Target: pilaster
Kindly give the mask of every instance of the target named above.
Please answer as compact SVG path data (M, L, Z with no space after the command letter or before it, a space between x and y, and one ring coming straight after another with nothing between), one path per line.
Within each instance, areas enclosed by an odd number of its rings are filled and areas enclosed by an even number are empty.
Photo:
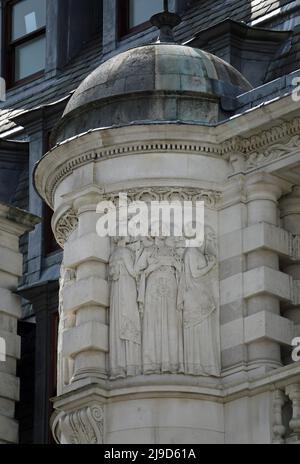
M7 443L18 443L18 425L15 419L15 404L19 399L19 380L16 375L16 369L17 361L20 357L20 339L17 333L17 322L21 315L21 302L19 297L15 294L18 284L18 280L22 275L22 256L19 250L19 238L26 232L33 229L39 221L36 217L15 208L0 203L0 338L1 342L0 365L0 442Z
M290 194L283 197L280 203L281 217L283 226L290 234L290 255L289 259L284 261L284 270L293 280L294 297L292 302L284 306L284 315L295 323L297 334L299 333L300 327L300 300L299 296L300 280L300 255L299 251L300 247L300 229L299 225L300 217L300 187L294 187L293 192Z
M107 311L109 304L109 293L106 268L110 253L110 238L100 238L96 232L96 224L99 216L96 212L97 205L101 198L102 191L98 187L88 186L68 199L72 203L72 207L78 220L78 225L75 233L71 234L64 246L64 252L63 269L72 271L72 277L66 286L64 279L61 280L61 314L66 323L62 336L62 356L72 368L68 375L63 376L67 384L73 384L80 380L105 379L107 375L107 365L106 354L108 350L108 338Z

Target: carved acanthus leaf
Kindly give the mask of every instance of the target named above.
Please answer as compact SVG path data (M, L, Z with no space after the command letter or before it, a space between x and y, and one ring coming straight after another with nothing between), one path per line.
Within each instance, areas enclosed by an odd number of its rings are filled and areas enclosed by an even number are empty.
M60 413L53 422L52 427L52 432L57 443L68 444L103 444L104 438L104 411L103 406L98 404L78 409L78 410L66 413Z
M69 209L58 221L55 227L55 236L57 241L59 245L63 248L65 243L73 232L75 231L78 225L78 218L74 210L73 209Z
M300 136L298 135L293 137L290 141L284 144L283 143L274 145L269 147L262 151L257 151L251 154L248 158L246 164L247 169L253 168L278 159L286 155L291 154L295 150L300 149Z
M205 205L213 209L216 208L221 198L222 192L205 189L192 188L174 187L145 187L147 188L124 189L124 193L127 193L129 202L138 201L150 202L153 201L190 201L194 202L199 201L204 201ZM114 192L105 195L106 200L116 203L118 200L119 192Z

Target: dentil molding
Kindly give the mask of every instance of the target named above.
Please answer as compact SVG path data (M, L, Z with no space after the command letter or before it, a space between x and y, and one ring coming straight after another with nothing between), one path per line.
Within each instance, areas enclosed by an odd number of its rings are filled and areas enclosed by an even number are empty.
M37 189L50 205L53 205L54 194L58 185L76 169L87 164L111 158L144 153L185 153L220 158L230 162L233 155L240 158L237 167L242 173L265 165L279 158L293 153L300 148L300 116L289 121L284 122L266 130L261 130L249 137L234 136L226 139L226 126L204 128L200 126L184 125L162 125L142 126L114 129L96 129L80 135L64 142L56 146L42 158L35 171L34 177Z

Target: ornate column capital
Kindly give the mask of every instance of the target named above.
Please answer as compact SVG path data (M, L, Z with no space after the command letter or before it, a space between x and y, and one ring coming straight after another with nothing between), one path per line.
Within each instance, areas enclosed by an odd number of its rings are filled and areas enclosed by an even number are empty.
M76 191L64 196L64 200L72 204L72 207L78 216L83 213L87 211L95 210L98 203L103 198L104 194L104 189L99 186L95 184L89 184Z
M267 200L277 202L281 196L291 191L291 184L268 173L264 172L260 172L248 175L245 179L245 191L247 195L247 201L260 200Z
M295 186L290 194L286 195L280 202L281 216L283 218L292 214L299 214L300 216L300 186Z

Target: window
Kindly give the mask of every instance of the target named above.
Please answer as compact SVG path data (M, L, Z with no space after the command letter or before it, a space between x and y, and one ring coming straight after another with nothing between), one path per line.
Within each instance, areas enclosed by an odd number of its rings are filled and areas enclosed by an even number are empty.
M13 0L7 4L6 25L7 51L7 79L9 85L19 84L33 79L42 75L45 68L46 46L46 0L23 0L15 1Z
M119 10L120 36L122 36L142 30L150 26L149 19L155 14L163 11L163 0L119 0Z

